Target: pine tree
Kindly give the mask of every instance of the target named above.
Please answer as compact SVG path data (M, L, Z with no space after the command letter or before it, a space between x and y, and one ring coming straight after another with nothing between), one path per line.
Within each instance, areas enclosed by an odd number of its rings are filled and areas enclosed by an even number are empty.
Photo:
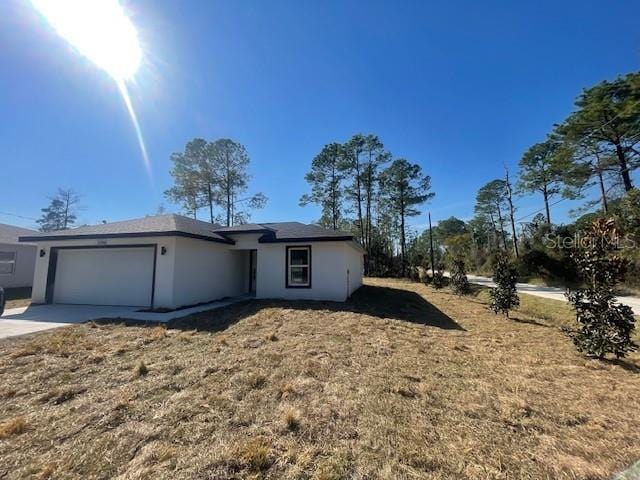
M318 223L323 226L336 230L338 229L343 219L343 206L344 188L342 183L345 178L345 157L344 147L336 142L324 146L321 152L312 159L311 170L305 175L305 179L311 187L311 193L303 195L300 200L300 205L305 206L311 203L321 205L322 215Z
M517 294L516 284L517 280L517 274L516 270L508 261L504 256L499 256L497 262L493 278L496 285L490 292L490 308L496 313L502 313L509 317L509 311L519 306L519 298Z
M397 230L400 242L401 277L406 275L406 250L407 228L406 223L407 219L420 214L418 206L430 200L435 194L431 192L431 177L424 174L420 165L412 164L404 159L398 159L382 172L380 180L381 198L386 204L393 216L397 221Z
M58 193L54 196L50 198L51 201L48 207L41 209L42 214L41 218L35 221L40 225L40 231L47 232L61 230L65 230L73 226L77 219L77 213L80 197L73 189L58 189Z
M618 248L621 235L615 224L614 219L597 219L584 233L585 236L571 255L586 285L586 287L567 292L567 297L576 311L577 329L565 329L566 333L570 336L579 351L598 358L604 358L609 352L620 358L638 347L630 340L635 327L635 322L632 309L628 306L616 303L614 289L616 284L623 279L627 265L627 261L615 253Z

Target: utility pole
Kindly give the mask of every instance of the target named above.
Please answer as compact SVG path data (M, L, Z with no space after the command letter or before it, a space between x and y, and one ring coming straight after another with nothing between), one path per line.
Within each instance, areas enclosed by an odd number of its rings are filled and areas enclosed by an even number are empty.
M429 228L430 246L430 258L432 274L432 280L434 275L435 269L434 258L433 241L432 230L431 217L430 210L428 213Z

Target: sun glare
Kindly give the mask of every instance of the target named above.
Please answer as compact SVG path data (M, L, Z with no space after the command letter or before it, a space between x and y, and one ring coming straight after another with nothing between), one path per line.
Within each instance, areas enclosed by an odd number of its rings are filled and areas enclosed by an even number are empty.
M59 34L81 53L105 71L117 81L129 79L136 73L142 58L142 53L138 40L136 29L117 0L31 0L35 6Z
M117 85L133 124L147 173L152 181L151 167L140 126L127 89L126 81L131 80L137 71L142 59L142 53L136 30L118 0L31 0L34 5L61 36L83 55L109 74Z

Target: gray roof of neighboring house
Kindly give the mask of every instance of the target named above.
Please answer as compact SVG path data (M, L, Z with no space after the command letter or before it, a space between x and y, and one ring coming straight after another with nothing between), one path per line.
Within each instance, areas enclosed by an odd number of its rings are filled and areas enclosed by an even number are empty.
M174 214L150 216L137 219L87 226L64 230L42 233L35 235L21 236L20 241L64 240L69 239L119 237L124 238L154 236L182 236L207 240L216 242L232 244L233 241L219 234L214 232L218 225L205 222Z
M0 243L18 243L20 236L36 234L38 233L37 231L25 228L4 224L0 223Z
M66 230L43 233L28 231L31 235L20 235L20 241L66 240L70 239L124 237L165 236L183 236L230 244L236 243L225 235L231 234L252 233L265 233L260 237L259 242L266 243L305 241L328 241L353 240L353 235L349 233L327 229L316 225L309 225L298 222L289 222L250 224L226 227L173 214L152 216L137 219L82 227Z

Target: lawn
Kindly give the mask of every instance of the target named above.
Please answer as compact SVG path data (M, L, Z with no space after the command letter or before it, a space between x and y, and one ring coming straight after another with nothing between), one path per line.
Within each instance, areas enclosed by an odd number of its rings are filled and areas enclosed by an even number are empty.
M0 341L0 478L174 478L238 479L245 478L326 479L588 479L607 478L640 458L640 357L637 352L625 361L596 361L581 357L557 327L571 318L567 306L555 302L545 319L527 312L541 312L538 298L509 320L488 312L482 295L462 298L415 283L371 279L347 304L253 301L173 322L168 328L115 324L77 325L31 336Z

